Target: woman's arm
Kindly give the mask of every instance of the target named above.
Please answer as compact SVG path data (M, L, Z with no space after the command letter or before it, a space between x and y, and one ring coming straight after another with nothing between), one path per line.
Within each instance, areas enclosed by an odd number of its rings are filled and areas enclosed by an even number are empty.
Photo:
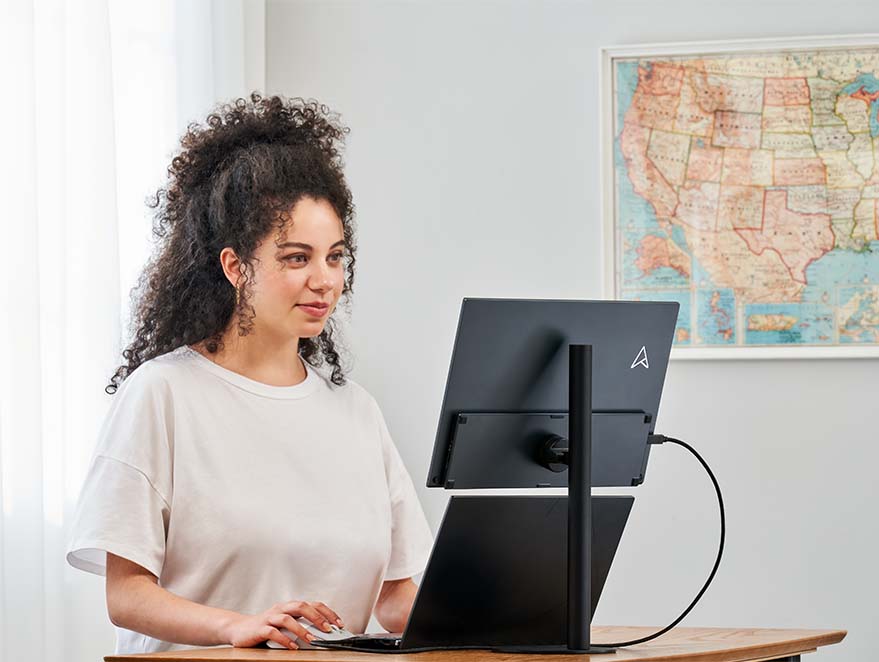
M388 632L399 633L403 632L409 617L416 595L418 587L410 577L405 579L384 581L374 612L378 621Z
M106 598L109 617L114 625L169 642L199 646L210 646L230 643L223 633L226 627L231 621L240 616L237 612L209 607L179 597L159 586L157 578L144 567L107 552L106 585Z
M260 614L251 615L202 605L179 597L159 586L157 578L146 569L126 559L107 553L106 592L109 617L115 625L168 642L200 646L228 644L237 647L249 647L271 640L292 649L299 648L293 640L281 632L282 627L294 636L309 641L316 639L295 618L304 617L326 633L331 631L330 622L345 627L338 614L322 602L307 602L296 600L272 606Z

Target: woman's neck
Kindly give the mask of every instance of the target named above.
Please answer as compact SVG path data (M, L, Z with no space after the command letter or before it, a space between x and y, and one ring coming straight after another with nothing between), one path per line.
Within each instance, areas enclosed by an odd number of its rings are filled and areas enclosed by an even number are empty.
M204 341L193 344L191 348L221 366L248 378L272 386L291 386L303 382L307 375L305 367L298 354L298 338L282 340L276 343L268 343L255 334L239 336L236 328L223 334L223 346L217 353L211 354L205 347Z

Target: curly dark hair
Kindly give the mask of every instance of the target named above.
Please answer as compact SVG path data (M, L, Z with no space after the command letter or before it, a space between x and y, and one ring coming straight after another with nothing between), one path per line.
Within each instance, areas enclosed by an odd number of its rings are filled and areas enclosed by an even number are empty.
M274 96L264 98L254 91L248 99L239 98L215 108L204 124L190 123L168 170L169 180L147 203L156 210L152 227L157 244L133 291L131 328L136 329L131 344L121 353L127 362L118 368L104 391L113 395L121 382L145 361L185 345L202 341L211 354L223 349L222 335L237 312L239 336L251 332L256 312L250 304L249 278L254 250L274 227L280 239L291 208L304 197L328 201L341 220L346 248L345 279L342 295L347 304L353 287L355 262L354 205L342 171L341 151L348 128L341 124L338 115L316 101ZM318 337L300 339L299 354L315 368L326 363L332 367L331 381L338 386L346 383L333 337L335 326L331 317ZM224 274L218 254L228 245L241 261L241 279L237 293Z

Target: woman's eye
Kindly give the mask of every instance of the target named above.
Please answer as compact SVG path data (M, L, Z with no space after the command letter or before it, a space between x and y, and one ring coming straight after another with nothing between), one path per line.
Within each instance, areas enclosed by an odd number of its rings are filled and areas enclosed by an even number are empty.
M306 254L301 253L297 254L289 255L282 258L284 261L291 262L295 264L304 264L308 262L308 257ZM328 255L328 260L337 263L343 260L344 256L344 252L339 252Z

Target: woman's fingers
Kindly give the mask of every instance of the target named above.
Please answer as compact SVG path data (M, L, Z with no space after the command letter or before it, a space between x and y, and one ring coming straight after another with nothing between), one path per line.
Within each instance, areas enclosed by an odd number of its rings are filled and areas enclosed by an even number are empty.
M272 627L273 623L269 625L266 625L264 629L261 633L265 640L271 640L287 648L294 649L299 649L298 645L291 639L280 632L276 627Z
M335 624L340 627L345 627L339 615L322 602L312 602L311 605L319 612L327 618L330 622Z
M287 614L274 614L269 617L268 622L277 629L285 628L291 635L284 634L282 631L281 635L286 637L289 636L297 637L306 641L310 641L314 638L297 621Z
M294 602L288 604L291 608L288 610L285 605L284 611L292 615L304 617L310 621L316 626L326 632L330 632L329 622L326 617L318 611L315 607L308 603L304 602Z

